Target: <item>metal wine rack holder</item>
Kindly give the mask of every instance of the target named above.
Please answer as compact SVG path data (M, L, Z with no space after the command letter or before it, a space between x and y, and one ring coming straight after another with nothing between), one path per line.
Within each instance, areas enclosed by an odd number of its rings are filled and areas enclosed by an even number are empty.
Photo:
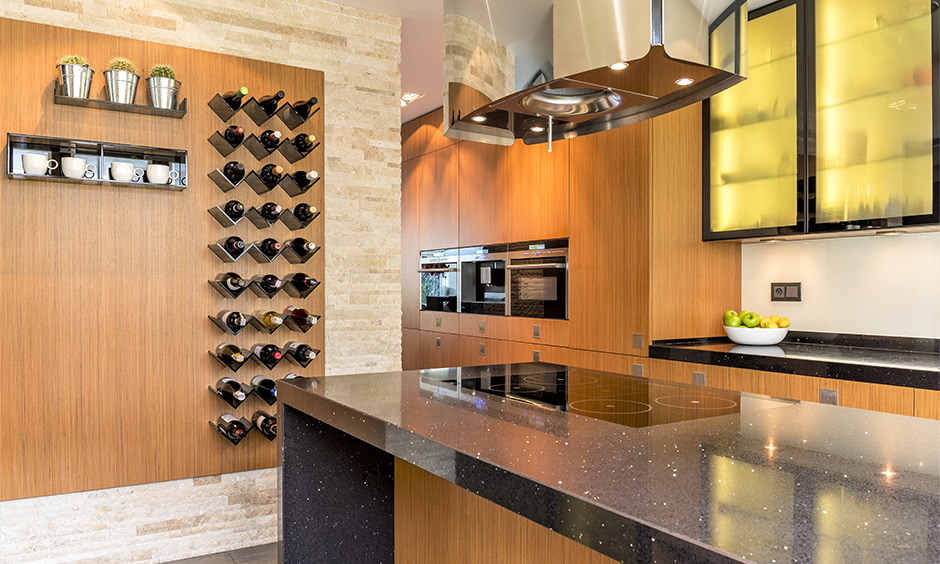
M269 255L261 251L261 250L256 244L252 243L248 248L247 252L254 260L260 264L265 264L273 262L283 251L283 249L274 255Z
M278 150L280 146L285 142L281 141L278 145L273 148L269 149L263 145L258 137L253 133L244 140L243 144L256 159L260 161L268 157Z
M316 113L320 111L320 107L318 106L313 110L307 118L301 117L296 111L292 104L286 103L275 113L281 120L291 131L304 124L312 118Z
M252 380L252 388L256 396L261 399L270 406L275 404L277 401L277 395L276 382L272 379L264 377L257 377Z
M318 246L312 252L306 253L303 257L298 254L290 247L285 245L282 249L280 255L293 264L304 264L310 260L320 249L322 247Z
M227 263L233 263L239 260L253 245L247 245L245 250L244 250L236 256L229 253L219 242L208 245L208 246L219 259Z
M264 111L260 105L254 97L251 97L248 101L243 103L240 109L242 111L258 126L260 126L270 119L277 113L277 109L270 114Z
M238 419L246 428L246 432L244 436L238 439L234 439L230 437L220 429L216 423L209 421L209 425L214 428L217 432L227 439L234 445L238 445L244 438L248 436L254 427L252 422L243 417Z
M313 326L317 324L316 322L311 324L310 323L300 324L298 323L288 316L285 316L284 323L291 330L297 332L303 333L307 333ZM314 315L318 323L321 317L318 315Z
M287 160L292 164L304 158L310 154L320 146L320 142L318 141L314 143L313 147L306 151L302 152L297 149L290 140L286 139L278 145L278 149Z
M297 357L291 352L286 353L289 362L300 366L303 368L305 368L318 357L321 351L314 349L312 349L316 351L316 355L311 359L301 359Z
M249 359L253 357L253 355L251 351L245 349L241 349L241 352L245 360L239 363L226 361L221 358L213 351L208 351L208 354L215 359L221 364L235 373L248 363Z
M221 392L212 386L208 386L209 390L223 401L234 409L236 409L247 400L248 396L254 393L254 388L243 383L238 382L240 391L242 391L245 395L245 399L240 401L233 399L235 398L230 399L226 398Z
M265 275L258 275L253 278L251 284L249 285L253 293L262 298L273 299L286 285L283 281L280 287L276 288L273 292L269 292L263 289L260 282Z
M252 354L252 359L260 365L270 370L274 370L275 367L284 359L285 355L284 351L279 348L278 347L278 351L281 352L281 358L276 360L272 362L264 362L261 358L256 355Z
M251 223L258 229L264 229L272 227L280 218L280 216L276 219L272 221L265 218L256 207L251 207L246 214L245 214Z
M235 291L230 290L226 285L217 280L209 280L208 283L218 292L225 298L237 299L243 292L247 290L250 285Z
M264 325L262 321L256 317L252 317L249 323L257 330L266 334L271 335L280 328L284 324L277 325L274 329L270 329Z
M224 210L221 206L216 206L207 210L212 217L217 220L220 225L225 228L229 228L237 225L240 221L246 217L246 213L236 219L232 219Z
M288 208L281 212L280 221L292 231L303 229L309 226L316 218L320 216L320 211L315 212L311 218L306 221L301 221L294 215L293 210Z
M236 183L232 183L224 174L221 170L216 169L209 173L208 176L223 192L229 192L245 181L245 177L244 177Z
M233 145L226 140L223 134L216 130L208 139L209 143L224 157L227 157L240 147L245 143L245 138L238 145Z
M208 315L209 319L218 327L224 332L231 335L237 335L248 326L254 318L252 316L242 313L246 320L246 325L240 327L237 331L232 329L225 323L216 316Z
M284 291L293 298L304 299L317 289L321 283L318 280L316 285L312 287L307 287L303 289L298 288L293 282L288 279L293 275L287 275L285 278Z

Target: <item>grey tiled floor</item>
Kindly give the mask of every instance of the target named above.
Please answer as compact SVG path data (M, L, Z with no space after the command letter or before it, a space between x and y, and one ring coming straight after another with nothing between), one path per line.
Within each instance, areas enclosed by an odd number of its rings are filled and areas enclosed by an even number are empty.
M180 560L167 564L277 564L277 543L269 544L246 548L233 551Z

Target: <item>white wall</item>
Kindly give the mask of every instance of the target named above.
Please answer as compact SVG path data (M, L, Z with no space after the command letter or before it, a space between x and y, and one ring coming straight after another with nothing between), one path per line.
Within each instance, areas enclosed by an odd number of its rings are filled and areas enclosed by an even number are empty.
M791 318L793 330L940 338L940 233L908 234L893 236L869 236L747 244L742 246L742 308L766 315L775 314ZM770 302L770 282L802 282L803 299L802 303Z

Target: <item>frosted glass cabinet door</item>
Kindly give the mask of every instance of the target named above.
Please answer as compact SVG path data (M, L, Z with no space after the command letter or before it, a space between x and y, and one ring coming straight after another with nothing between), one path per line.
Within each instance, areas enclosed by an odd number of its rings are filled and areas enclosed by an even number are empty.
M750 12L747 33L748 79L712 97L706 104L704 131L706 152L705 159L703 240L717 240L804 233L802 168L805 143L801 138L799 124L803 122L803 109L798 92L803 91L802 54L798 48L802 35L798 23L802 2L777 2L771 6Z
M809 161L810 187L810 231L832 231L895 227L938 222L937 89L932 77L937 65L932 47L936 42L938 11L931 12L931 0L815 0L815 92L815 143L815 158Z

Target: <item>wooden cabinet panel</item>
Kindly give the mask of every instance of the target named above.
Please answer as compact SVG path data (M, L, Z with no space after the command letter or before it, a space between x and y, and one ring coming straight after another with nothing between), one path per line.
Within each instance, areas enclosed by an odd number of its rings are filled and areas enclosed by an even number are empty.
M502 243L509 242L507 230L508 226L507 195L508 183L507 174L509 149L505 147L471 142L458 144L459 166L459 236L460 246Z
M460 314L434 311L419 311L420 321L420 329L424 331L439 332L457 334L459 331L459 324Z
M649 303L649 122L645 121L613 130L570 140L569 197L570 267L569 290L570 346L579 349L645 355L645 349L632 348L632 334L648 335Z
M453 145L428 154L416 159L419 172L419 245L421 250L430 250L456 247L458 239L458 200L457 177L457 148Z
M914 415L914 389L910 388L831 379L819 379L821 388L838 390L838 405L848 407L905 415Z
M509 326L510 339L514 341L534 343L543 343L547 345L562 346L568 346L569 321L563 320L509 317ZM534 337L537 332L540 337Z
M705 375L705 387L720 387L712 385L713 381L717 383L725 384L730 380L729 368L720 366L672 361L659 359L649 359L649 370L648 377L655 380L662 380L687 384L697 383L694 373L701 373Z
M502 316L486 315L464 314L459 314L459 333L462 335L484 338L509 340L509 318Z
M459 337L454 334L440 333L421 331L419 339L420 343L420 359L419 368L437 368L454 366L458 365L460 360Z
M529 145L519 142L510 147L507 156L509 163L507 168L506 203L508 214L507 241L524 241L568 237L568 141L553 143L553 153L548 153L546 145Z
M421 178L417 160L411 160L402 163L402 195L401 199L402 215L402 328L419 329L420 325L419 315L420 307L420 279L418 271L420 265L419 252L419 188Z
M914 391L914 414L916 417L940 419L940 391L918 389Z
M760 382L760 389L759 393L774 397L804 401L818 402L821 379L807 376L769 372L759 372Z
M503 340L487 339L465 336L459 336L459 362L458 366L477 366L508 363L513 362L512 343Z
M416 370L422 368L421 364L420 341L420 331L412 329L402 329L402 370Z
M603 371L618 374L641 376L647 377L649 375L648 358L575 349L569 349L568 356L568 363L572 366L593 370Z
M402 144L402 160L406 161L443 148L458 142L443 135L443 109L440 108L403 124L401 128Z
M707 386L721 389L759 394L761 393L761 372L752 370L730 368L724 371L707 371L706 382Z

